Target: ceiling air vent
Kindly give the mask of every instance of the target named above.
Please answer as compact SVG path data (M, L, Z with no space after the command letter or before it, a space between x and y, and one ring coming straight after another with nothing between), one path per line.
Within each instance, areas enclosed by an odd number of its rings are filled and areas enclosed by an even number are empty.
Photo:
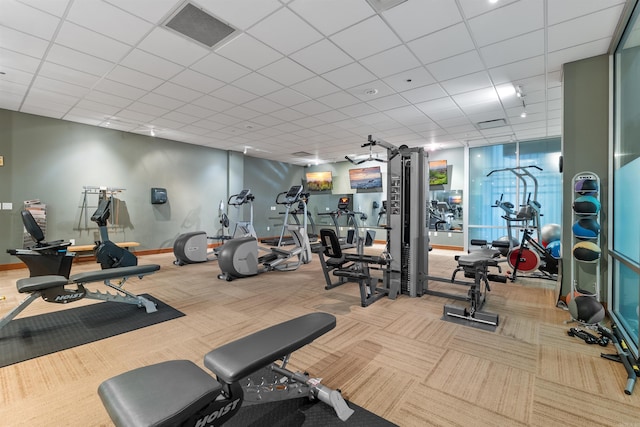
M187 4L167 21L165 26L174 30L207 46L212 47L231 34L236 30L188 2Z
M299 151L297 152L291 153L292 156L299 157L311 157L312 155L313 154L303 151Z
M481 130L490 129L500 127L508 125L507 124L505 119L496 119L492 120L484 121L476 123L476 127Z

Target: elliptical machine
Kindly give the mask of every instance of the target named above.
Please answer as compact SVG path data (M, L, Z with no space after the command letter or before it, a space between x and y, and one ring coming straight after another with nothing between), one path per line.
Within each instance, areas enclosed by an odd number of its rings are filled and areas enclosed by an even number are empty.
M257 237L253 225L253 210L252 203L255 198L249 189L244 189L239 193L230 196L227 203L229 206L233 206L238 209L246 203L250 204L250 221L239 221L240 216L240 212L238 212L237 218L233 234L229 235L225 234L225 229L228 229L230 225L229 217L224 211L224 203L221 199L219 207L219 222L221 225L220 233L216 236L212 237L208 237L205 231L197 231L184 233L178 236L175 241L173 247L174 256L177 257L173 264L181 266L187 264L198 263L216 260L221 247L217 247L210 251L209 250L208 240L218 240L224 242L230 239L247 236Z
M96 242L95 253L96 261L100 264L102 269L132 266L137 266L137 257L132 253L126 249L118 246L109 240L107 224L110 216L111 206L111 198L104 197L100 201L98 207L90 219L95 222L99 226L101 241Z
M244 237L232 239L221 246L218 255L218 261L221 271L217 278L229 281L240 278L253 276L268 271L278 270L283 271L291 271L297 269L300 265L311 262L311 248L307 234L305 222L303 226L287 224L285 229L292 235L295 246L292 250L286 250L280 247L274 247L267 249L259 247L256 237L250 235ZM300 202L303 195L303 186L294 184L287 192L277 194L276 203L285 205L288 213L292 206ZM303 205L303 219L307 217L306 204ZM267 251L265 255L259 256L259 250Z

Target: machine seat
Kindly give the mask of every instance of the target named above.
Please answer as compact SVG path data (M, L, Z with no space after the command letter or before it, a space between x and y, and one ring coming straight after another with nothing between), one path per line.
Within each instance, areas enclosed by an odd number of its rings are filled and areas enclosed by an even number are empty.
M54 275L45 275L43 276L39 276L20 279L16 282L18 292L23 293L30 293L66 285L69 281L64 276Z

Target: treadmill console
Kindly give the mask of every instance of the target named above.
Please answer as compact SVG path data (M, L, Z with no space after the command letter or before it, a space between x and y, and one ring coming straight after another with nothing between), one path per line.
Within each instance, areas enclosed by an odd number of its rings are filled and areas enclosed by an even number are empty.
M233 200L230 204L235 205L241 205L245 203L249 200L252 200L252 196L250 190L248 189L243 189L239 194L235 195L235 196Z
M340 197L338 204L338 210L341 211L345 211L349 209L350 198L348 197Z
M297 201L300 196L301 192L302 194L303 189L302 185L293 185L288 191L285 196L285 202L288 203L293 203Z

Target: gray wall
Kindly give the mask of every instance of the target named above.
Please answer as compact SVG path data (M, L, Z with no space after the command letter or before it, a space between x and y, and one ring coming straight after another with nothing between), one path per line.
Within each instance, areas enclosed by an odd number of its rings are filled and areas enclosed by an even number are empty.
M601 297L606 297L607 259L608 168L609 110L609 56L602 55L563 65L564 80L563 147L563 194L564 202L563 217L562 252L564 265L563 272L562 295L570 291L570 263L572 259L572 247L571 228L572 222L573 178L578 172L588 171L596 173L600 178L600 201L602 205L600 217L601 232L600 237L600 244L602 251L600 266Z
M0 155L4 156L4 166L0 168L0 202L13 202L13 210L0 210L0 264L17 263L18 259L7 254L4 249L22 247L22 224L19 213L25 200L39 199L47 205L47 239L75 239L76 244L92 244L96 238L97 226L89 220L89 229L85 228L82 214L83 186L121 187L127 189L118 196L126 208L121 217L122 226L109 228L112 241L139 241L141 250L171 247L176 236L187 231L205 230L211 237L219 232L218 207L221 200L226 203L229 194L240 191L246 183L258 185L255 190L265 191L272 199L277 191L285 191L292 181L301 181L301 167L245 157L241 154L151 137L0 109ZM169 203L162 205L151 205L150 200L150 187L163 187L167 189ZM89 196L89 217L95 209L98 196Z

